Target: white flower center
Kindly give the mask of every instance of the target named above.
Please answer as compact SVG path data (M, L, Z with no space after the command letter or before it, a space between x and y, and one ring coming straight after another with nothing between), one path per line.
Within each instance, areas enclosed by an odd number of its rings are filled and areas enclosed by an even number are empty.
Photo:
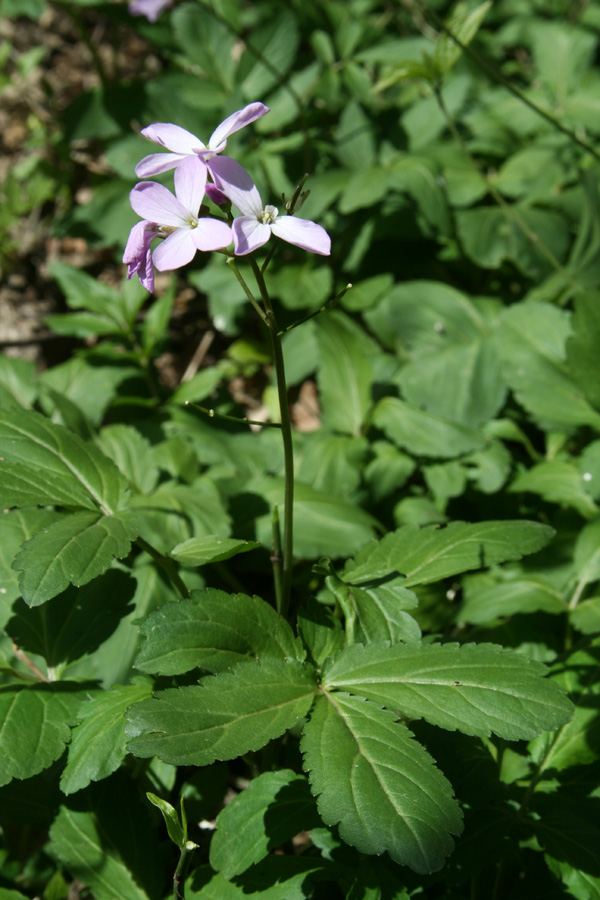
M273 224L276 220L278 216L278 209L272 205L268 205L263 209L262 215L258 220L264 224L269 225Z

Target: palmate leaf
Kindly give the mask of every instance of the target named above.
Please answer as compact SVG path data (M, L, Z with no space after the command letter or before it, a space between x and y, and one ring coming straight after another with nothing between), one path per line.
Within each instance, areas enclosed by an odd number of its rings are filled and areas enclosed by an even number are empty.
M56 505L72 508L99 509L108 515L118 508L127 483L112 461L105 457L97 447L33 411L0 408L0 485L4 507Z
M432 526L421 528L414 525L407 525L385 536L381 541L368 544L345 569L344 579L353 584L388 577L390 572L399 572L405 576L404 587L434 582L459 573L522 557L540 550L554 535L553 529L539 523L524 520L514 521L507 520L469 524L462 522L454 522L443 528Z
M123 558L130 552L131 542L137 535L134 521L111 515L103 515L98 511L81 510L64 516L35 535L27 542L14 560L13 567L20 572L19 582L23 598L30 606L36 606L47 601L63 591L71 584L78 586L84 585L108 569L114 558Z
M493 733L510 740L531 739L544 730L555 729L569 721L573 712L573 706L558 683L542 678L547 671L542 664L495 644L453 644L420 646L400 645L389 646L383 644L349 646L323 667L323 679L326 690L339 689L361 695L413 719L422 718L437 726L484 737Z
M214 673L226 671L234 665L251 657L268 657L281 659L302 657L302 650L289 625L272 607L260 598L239 594L231 595L216 589L210 589L194 592L191 599L163 605L149 616L140 628L145 640L134 664L139 670L153 674L170 675L182 674L194 668L201 668Z
M127 711L126 733L132 738L126 748L135 755L142 757L158 756L163 761L177 765L208 765L216 760L227 760L261 748L270 740L281 735L305 716L309 709L317 689L312 668L291 660L263 659L265 660L240 663L234 670L203 679L202 684L159 692L152 699L136 704Z
M341 838L362 852L376 855L387 851L394 860L421 873L437 871L453 848L452 834L458 835L462 829L461 814L450 784L436 767L432 758L416 740L406 726L395 721L395 715L362 698L337 693L318 698L304 731L301 746L313 791L317 795L319 812L327 825L338 825Z

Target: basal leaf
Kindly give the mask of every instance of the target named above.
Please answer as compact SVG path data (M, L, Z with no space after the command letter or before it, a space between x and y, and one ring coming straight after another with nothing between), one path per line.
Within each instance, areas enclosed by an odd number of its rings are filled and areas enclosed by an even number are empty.
M281 735L307 714L317 690L312 669L292 660L268 659L241 663L231 672L223 673L203 679L202 684L159 692L155 698L135 705L128 710L126 731L131 739L126 748L139 757L157 756L164 761L176 765L207 765L217 760L232 759L252 750L259 750L270 740Z
M421 632L416 620L405 610L414 609L418 604L418 599L413 592L403 587L401 578L382 580L378 583L366 584L361 586L349 585L336 578L328 577L325 583L341 605L346 618L346 631L350 630L354 642L368 643L385 640L395 643L401 641L409 643L418 642L421 637Z
M395 397L385 397L376 404L372 418L374 424L383 431L390 440L414 455L438 458L452 458L484 447L485 439L480 431L450 422L438 416L423 411Z
M550 527L534 522L509 520L469 524L462 522L454 522L443 528L432 526L421 528L409 524L385 536L381 541L368 544L345 569L344 579L353 584L388 577L392 571L405 576L404 587L433 582L472 569L481 568L497 563L520 558L525 555L538 551L548 543L554 533Z
M324 421L330 429L355 436L359 434L371 403L371 388L373 380L373 367L370 357L377 352L377 347L357 325L344 314L338 311L332 311L318 321L316 332L320 358L317 378L323 410Z
M186 885L186 900L303 900L314 895L313 882L337 881L341 872L334 863L317 856L274 856L262 861L231 881L227 880L221 873L215 873L209 865L200 867L193 872Z
M0 544L0 616L0 628L4 625L5 620L9 615L13 603L20 595L17 572L12 568L12 563L21 546L37 532L57 519L60 514L52 510L35 508L15 509L5 513L2 518L2 540Z
M298 631L309 654L309 660L318 666L328 657L333 655L345 646L345 635L339 619L334 616L330 608L309 597L307 602L299 612L297 621Z
M575 309L572 321L573 333L567 340L566 345L567 358L572 373L578 386L590 403L596 408L600 408L600 366L597 349L600 338L600 321L599 317L600 301L600 293L596 291L590 291L583 293L578 293L574 299Z
M106 455L112 459L120 471L128 480L131 486L140 493L149 493L155 488L159 476L158 468L152 456L152 449L149 443L138 430L130 426L121 424L107 426L101 430L98 440L98 444Z
M567 613L567 604L559 591L541 576L532 575L504 582L480 585L476 578L471 579L464 585L464 598L456 614L456 621L478 624L490 623L494 618L543 611L552 614Z
M519 401L538 422L570 426L586 424L600 429L600 417L588 402L581 387L572 378L566 360L565 342L571 333L569 317L567 313L546 303L532 302L514 304L505 310L497 333L498 347L503 366L504 377Z
M217 829L211 840L210 851L210 863L213 868L229 879L244 872L248 867L260 861L272 850L284 844L301 831L321 825L316 806L305 777L286 769L264 773L252 781L248 789L242 792L222 810L217 819Z
M68 760L61 777L60 785L63 792L68 795L84 788L92 781L99 781L107 777L119 767L126 754L125 744L126 740L123 715L126 709L133 704L151 695L151 681L139 680L137 683L125 686L115 685L110 691L98 693L80 707L78 715L81 723L73 730L68 752Z
M491 0L487 1L472 9L464 2L457 3L445 24L447 29L441 32L436 41L432 59L433 64L439 74L444 75L454 66L462 54L463 50L449 35L455 35L463 46L470 44L480 27L488 11L492 5Z
M97 447L33 411L0 408L0 482L4 506L60 505L68 508L81 507L110 514L118 508L125 488L125 482L112 461L105 457Z
M327 825L338 825L340 837L363 853L378 854L387 851L394 860L421 873L433 872L441 868L453 847L452 834L459 834L462 827L460 810L452 795L452 788L423 747L416 741L407 727L397 722L395 715L366 700L340 693L319 698L305 727L301 747L312 788L318 799L319 812Z
M239 594L231 594L211 588L205 592L195 591L191 599L163 605L148 617L141 628L144 641L134 664L140 671L165 675L181 674L195 668L201 668L214 673L227 671L234 665L251 657L269 657L282 660L300 658L302 650L287 622L268 604L260 598Z
M323 671L324 685L329 690L337 688L364 696L409 718L422 718L443 728L481 736L489 736L491 732L510 740L530 739L544 730L554 729L570 720L574 709L562 689L554 682L543 677L547 670L541 664L494 644L453 644L416 646L399 644L389 647L380 644L367 647L358 645L347 648L326 664Z
M0 785L8 784L13 778L27 779L47 768L62 755L71 734L69 726L76 723L75 708L83 698L50 685L21 686L17 685L0 686L0 731L2 738L0 749Z
M29 540L14 560L13 567L21 573L19 582L23 598L31 607L45 602L63 591L70 584L82 586L107 570L114 558L124 558L131 550L131 541L138 535L131 520L123 520L117 516L82 510L62 517Z

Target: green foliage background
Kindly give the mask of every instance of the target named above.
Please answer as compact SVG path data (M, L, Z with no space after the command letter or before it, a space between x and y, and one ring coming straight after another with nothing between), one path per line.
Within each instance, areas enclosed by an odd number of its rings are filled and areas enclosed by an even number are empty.
M49 330L74 342L69 358L38 373L32 363L7 355L0 358L0 492L5 509L0 547L0 900L65 900L81 889L96 900L162 900L188 837L196 844L185 893L192 900L343 898L350 900L600 898L599 772L600 494L600 149L600 73L597 66L600 3L574 0L502 0L489 4L366 0L180 0L151 24L119 3L0 0L0 15L24 23L48 14L70 18L96 69L93 86L76 92L49 118L29 116L25 152L3 181L0 219L3 266L9 271L19 229L35 209L54 237L81 237L114 269L136 217L128 206L135 165L150 147L138 130L153 121L173 121L206 139L223 117L257 99L272 111L229 140L227 149L252 173L267 204L290 196L306 172L311 193L300 214L321 223L332 236L332 258L311 257L285 244L275 254L267 279L278 309L292 399L315 386L319 428L296 432L295 630L274 612L270 565L271 508L283 503L283 457L276 428L256 432L222 417L252 415L227 389L236 378L276 417L270 350L259 322L221 257L198 254L191 268L161 281L152 300L134 280L117 287L60 259L50 269L67 309L46 319ZM170 348L169 317L191 290L223 353L173 389L160 382L160 355ZM2 92L48 62L48 46L12 54L0 45ZM98 26L111 34L112 56L93 46ZM330 302L349 282L354 285L333 308ZM210 418L185 402L216 410Z

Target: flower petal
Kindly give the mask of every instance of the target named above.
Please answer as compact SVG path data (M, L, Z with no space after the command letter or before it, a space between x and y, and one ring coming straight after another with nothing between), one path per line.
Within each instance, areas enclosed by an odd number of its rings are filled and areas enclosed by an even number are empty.
M131 279L137 273L141 283L151 293L154 289L154 274L150 246L155 236L147 221L140 221L132 228L123 255L123 263L128 266L127 278Z
M185 158L185 154L171 153L155 153L147 156L138 163L135 168L135 172L138 177L144 178L151 177L175 168L181 159Z
M227 138L232 134L269 112L269 108L260 102L253 102L242 109L232 114L221 123L213 133L208 143L208 148L217 152L221 152L225 147Z
M133 15L144 15L151 22L155 22L162 10L172 5L172 0L132 0L129 4L129 13Z
M221 191L212 183L208 183L205 190L206 194L215 205L221 206L227 203L228 199L225 194Z
M197 227L192 229L191 236L195 245L199 250L206 251L221 249L231 243L233 238L231 228L226 223L216 219L206 218L201 218L198 222Z
M155 249L153 255L154 266L160 271L167 271L176 269L190 262L193 258L197 249L191 235L192 229L188 227L178 229L172 233L161 243Z
M228 157L220 156L207 160L207 165L218 188L236 205L243 215L252 215L259 218L262 214L262 202L259 192L247 171L236 161Z
M206 149L205 145L194 135L180 126L168 123L154 123L142 129L141 134L163 147L171 151L182 154L189 155L193 154L197 150L201 150Z
M271 233L271 226L262 223L257 220L255 216L243 216L235 219L232 225L235 255L244 255L249 253L263 245L270 239Z
M331 250L331 239L323 227L313 222L297 218L293 216L284 215L278 217L271 227L274 234L280 238L303 249L322 255L329 255Z
M167 188L154 182L141 182L134 187L130 193L131 206L139 216L153 223L179 228L183 224L187 224L189 213Z
M195 218L198 214L199 210L204 195L208 172L205 164L197 157L185 157L175 169L174 180L176 197L186 209L190 211Z

